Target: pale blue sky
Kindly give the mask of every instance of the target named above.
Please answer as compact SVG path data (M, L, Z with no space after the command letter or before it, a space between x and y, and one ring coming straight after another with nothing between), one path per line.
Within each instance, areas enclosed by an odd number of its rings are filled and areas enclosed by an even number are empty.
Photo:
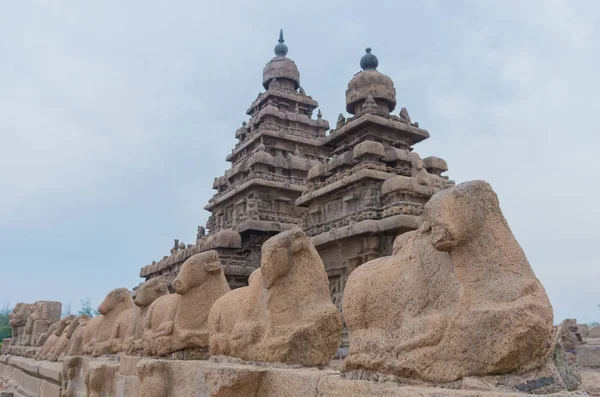
M202 209L212 194L212 181L228 167L224 159L235 143L234 132L246 118L245 111L261 89L261 68L271 59L279 30L283 27L290 57L297 63L305 91L320 103L324 116L333 123L345 108L344 91L368 45L380 60L379 70L395 80L399 107L406 105L413 119L430 132L432 138L414 148L423 157L434 155L447 159L451 177L458 182L474 179L486 179L498 193L503 211L554 305L556 320L575 315L582 321L600 320L597 280L600 276L598 187L600 135L598 131L600 50L600 2L579 0L477 1L325 1L307 0L299 2L194 1L4 2L0 14L0 301L60 300L78 308L80 298L89 297L96 306L110 289L138 285L139 268L167 254L174 238L193 243L197 224L204 224L208 214Z

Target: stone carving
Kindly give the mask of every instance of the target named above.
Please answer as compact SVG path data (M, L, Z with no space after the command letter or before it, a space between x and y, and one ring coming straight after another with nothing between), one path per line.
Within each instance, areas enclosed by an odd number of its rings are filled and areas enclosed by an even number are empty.
M113 333L113 353L124 352L131 354L144 350L143 341L144 326L147 314L150 306L156 299L169 293L167 285L164 281L157 279L152 279L142 284L138 290L133 303L137 306L132 309L124 311L117 319L117 324Z
M254 271L249 281L249 286L232 291L215 302L209 317L211 354L237 357L245 360L294 364L309 366L326 365L334 355L340 343L341 319L329 296L329 284L322 261L309 239L298 227L281 233L267 240L262 247L261 268Z
M84 338L87 326L92 320L89 315L83 314L76 317L71 323L63 332L68 339L68 344L64 352L65 357L72 357L84 355ZM63 355L61 351L59 357Z
M63 318L58 322L54 323L47 332L40 340L41 342L43 339L42 348L37 354L36 359L46 360L49 358L49 354L59 340L61 335L66 327L75 319L75 315L70 315Z
M362 109L365 112L376 112L377 110L377 104L373 96L369 95L363 104Z
M92 336L87 349L91 348L91 353L95 356L99 356L112 353L112 337L118 316L126 310L132 309L134 305L130 292L125 288L118 288L110 292L105 298L98 308L100 315L96 316L92 321L97 322L97 333Z
M142 346L147 356L163 356L174 350L172 346L173 324L180 296L176 294L168 294L155 299L149 307L143 321L144 326Z
M417 231L402 234L396 239L392 256L372 260L353 271L346 285L343 309L350 336L350 351L345 363L345 371L350 375L356 371L371 371L432 382L449 382L466 376L528 371L546 363L554 348L554 333L552 308L543 287L535 276L523 252L511 232L502 214L496 195L486 182L474 180L437 193L425 206L424 223Z
M73 335L79 326L83 326L86 322L90 320L90 317L86 315L80 315L70 320L62 332L58 335L59 337L55 345L50 350L46 358L51 361L57 361L63 358L69 351L69 347L77 342L79 345L72 348L71 352L81 352L81 332L77 334L77 340L73 339Z
M202 226L198 226L198 230L196 242L197 244L206 234L206 229Z
M338 129L342 127L345 123L346 122L345 118L341 112L338 116L336 127L336 129Z
M171 353L188 349L208 349L208 336L207 319L212 304L220 297L230 290L220 264L217 252L212 250L190 256L184 263L173 284L176 294L163 296L159 298L150 306L145 323L144 339L146 343L146 353L150 355L165 356Z
M270 83L268 88L271 89L277 90L280 89L280 84L279 82L275 77Z
M99 327L103 319L103 315L98 315L90 319L90 320L83 329L82 342L82 348L83 354L87 355L91 355L94 349L97 340Z
M9 315L9 324L12 332L11 345L21 345L24 336L25 326L27 321L27 317L29 313L29 304L21 302L16 304L12 311Z
M215 301L230 290L220 264L219 257L216 251L207 251L193 256L186 260L173 284L176 293L181 296L178 304L174 322L174 333L175 337L174 350L182 350L188 348L208 348L208 338L209 334L207 320L210 309Z
M411 118L406 108L404 107L402 107L399 114L401 120L406 123L411 124L412 124Z
M566 350L573 350L577 346L585 343L583 339L576 319L566 319L559 325L559 342L562 347Z

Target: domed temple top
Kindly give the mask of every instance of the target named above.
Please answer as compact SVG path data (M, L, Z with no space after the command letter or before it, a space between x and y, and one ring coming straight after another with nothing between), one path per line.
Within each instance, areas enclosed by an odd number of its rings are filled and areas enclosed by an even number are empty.
M286 57L289 48L284 44L283 33L281 29L278 44L274 47L275 56L263 69L263 85L265 89L268 89L270 84L273 79L277 79L285 87L289 81L289 87L295 90L299 88L300 84L300 77L298 69L295 63L290 59Z
M352 114L357 114L365 101L370 95L377 103L382 105L388 113L394 110L396 105L396 93L393 82L389 77L377 71L378 61L377 57L371 53L371 48L366 48L366 54L360 59L360 65L363 70L355 75L349 83L346 92L346 111Z
M378 65L378 60L376 56L371 53L371 48L366 48L366 54L362 57L360 61L360 65L363 70L371 69L376 70L376 69Z

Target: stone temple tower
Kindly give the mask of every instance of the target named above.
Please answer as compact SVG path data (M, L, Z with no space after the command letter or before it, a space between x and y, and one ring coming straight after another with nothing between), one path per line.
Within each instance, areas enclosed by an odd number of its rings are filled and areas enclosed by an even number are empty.
M352 270L371 259L392 254L393 241L398 235L419 227L424 204L438 191L454 184L441 174L448 169L445 161L439 158L429 157L422 160L412 146L430 137L429 133L412 122L405 107L397 115L393 114L396 108L396 91L392 80L377 70L378 60L368 47L360 62L362 70L350 80L346 94L346 109L352 116L346 120L340 113L335 129L322 140L322 147L329 157L328 161L317 165L309 171L307 189L296 201L296 205L308 208L302 228L310 236L325 264L330 281L330 288L333 299L340 309L345 282Z
M233 164L223 175L215 179L213 186L216 192L205 208L212 213L206 224L207 235L201 227L195 245L174 250L171 256L142 268L141 276L147 278L166 276L169 280L173 279L184 260L195 253L211 249L216 249L225 268L225 273L232 288L247 285L247 279L253 270L260 266L261 245L273 235L301 224L306 208L295 206L295 202L305 189L308 171L325 159L321 142L330 127L320 112L314 117L318 102L309 97L300 85L300 74L295 63L287 57L288 49L281 32L274 56L263 69L262 85L266 91L259 94L246 112L249 117L235 133L238 142L226 159Z

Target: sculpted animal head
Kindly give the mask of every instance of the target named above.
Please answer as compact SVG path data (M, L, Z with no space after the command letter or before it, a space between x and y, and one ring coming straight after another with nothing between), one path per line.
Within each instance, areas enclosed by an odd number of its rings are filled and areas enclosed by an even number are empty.
M60 320L54 333L54 335L58 336L60 337L63 332L72 322L75 318L75 316L73 315L69 315Z
M75 317L65 329L65 331L67 338L71 338L71 337L73 333L78 327L82 327L86 325L89 320L91 320L91 319L88 315L84 314L76 317Z
M167 283L156 278L147 281L140 286L137 292L134 302L137 306L141 307L145 307L150 305L153 301L160 297L169 293Z
M492 216L501 214L497 197L488 183L481 181L473 181L460 184L454 187L435 194L425 206L424 216L431 230L432 244L438 251L449 251L477 235L485 224Z
M26 322L27 316L29 315L30 305L22 302L16 304L12 311L9 315L10 320L9 321L9 325L12 327L16 327L23 326Z
M294 257L304 251L311 250L311 244L309 239L303 231L299 228L295 228L276 235L265 242L262 247L261 269L263 284L264 288L270 288L276 281L289 273L294 263Z
M105 315L119 306L126 303L132 299L129 290L126 288L119 288L111 291L105 298L99 307L98 312L103 315Z
M192 288L200 286L206 282L211 277L220 274L222 271L218 254L216 251L212 250L193 255L184 262L177 277L173 282L172 285L176 293L182 295L184 294Z

